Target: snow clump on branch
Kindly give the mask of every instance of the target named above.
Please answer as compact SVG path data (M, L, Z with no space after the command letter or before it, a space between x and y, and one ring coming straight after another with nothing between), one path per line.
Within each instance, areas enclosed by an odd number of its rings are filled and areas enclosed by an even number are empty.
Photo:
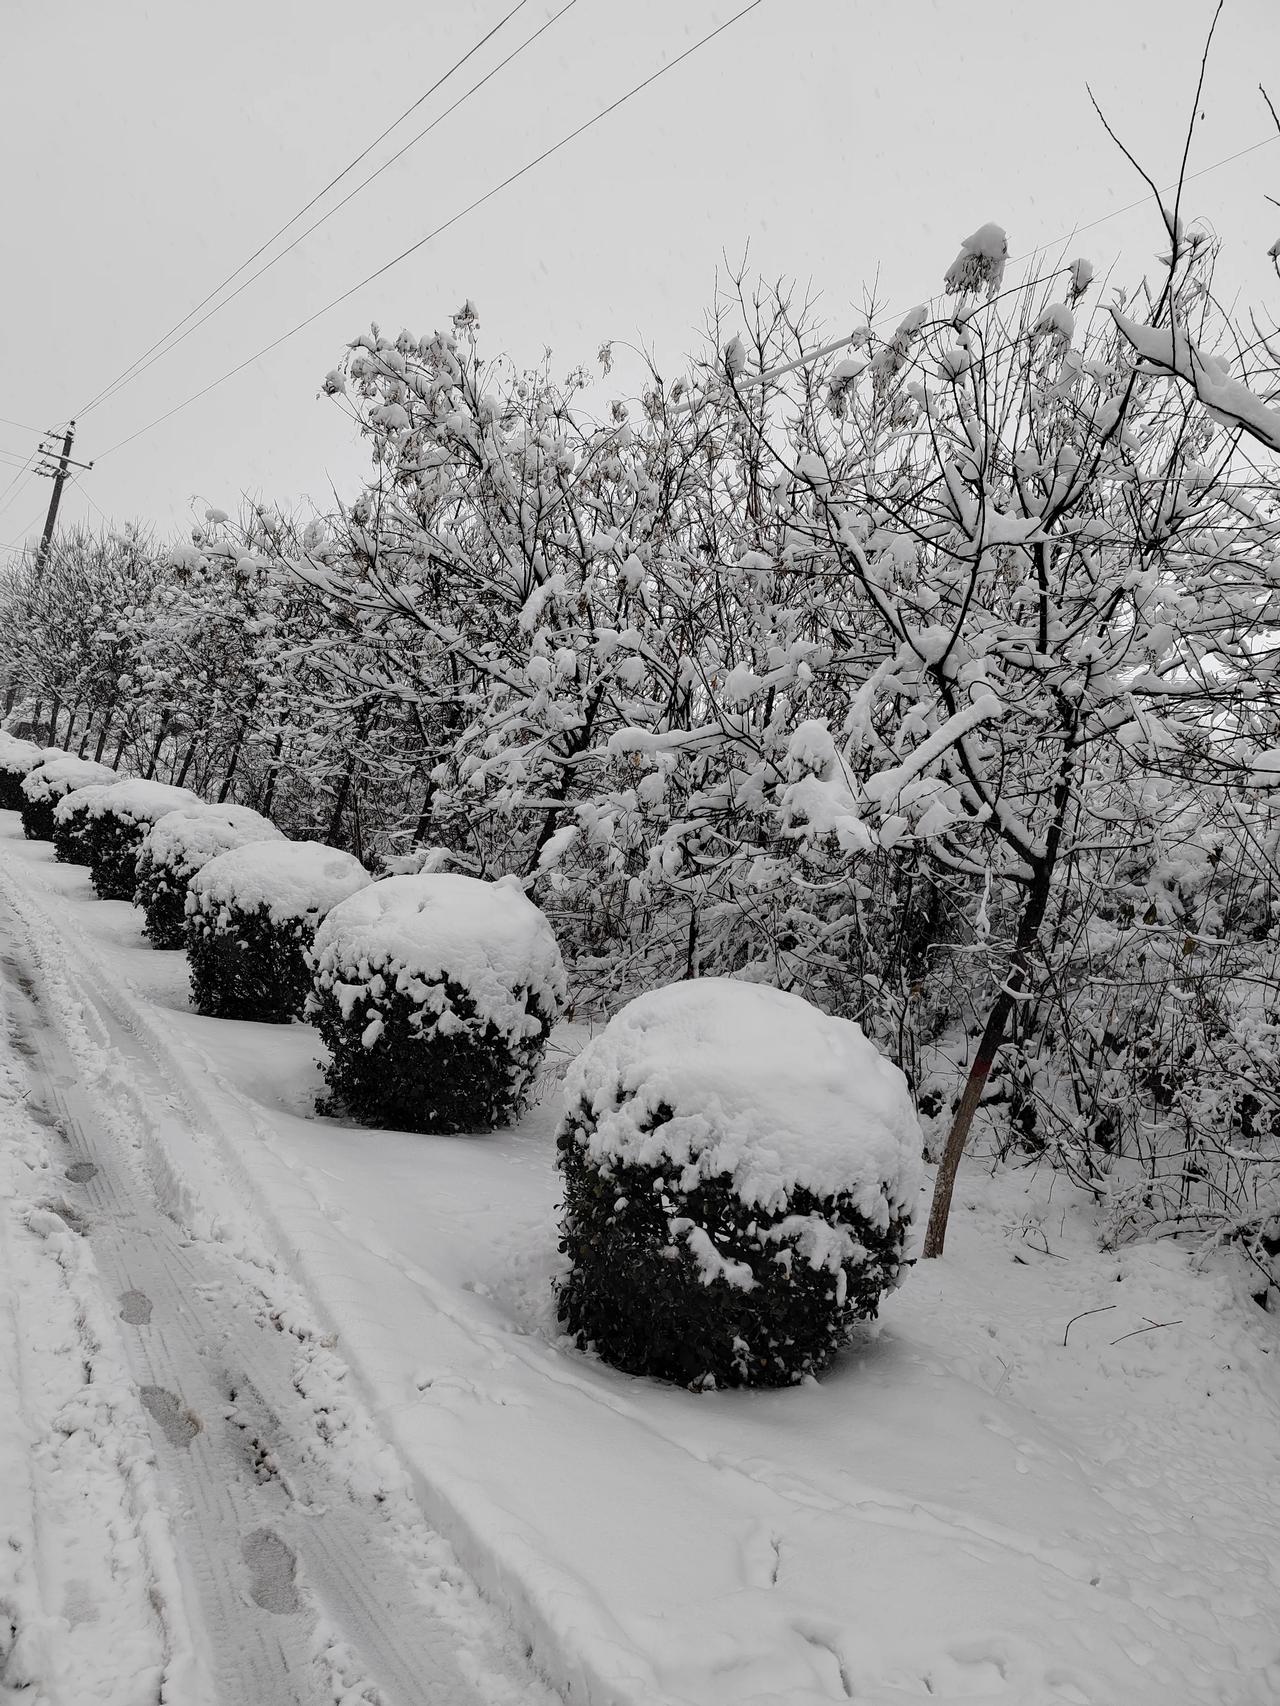
M1008 239L1003 227L989 221L964 239L959 253L945 275L944 288L947 294L966 294L985 290L988 298L994 297L1000 290L1008 257Z

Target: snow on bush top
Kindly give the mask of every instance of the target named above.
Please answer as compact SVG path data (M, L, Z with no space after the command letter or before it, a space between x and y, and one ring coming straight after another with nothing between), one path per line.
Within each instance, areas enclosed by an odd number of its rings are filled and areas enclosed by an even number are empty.
M235 805L201 805L180 808L158 818L145 838L143 850L153 863L190 874L200 869L214 857L231 849L257 842L284 839L282 832L266 818L249 808Z
M24 794L33 802L61 795L78 788L99 783L114 783L119 780L118 774L105 765L66 754L42 761L25 779L22 785Z
M313 950L317 976L352 1005L384 967L396 969L398 986L413 992L411 980L447 979L465 989L480 1016L489 1019L501 1033L512 1039L539 1029L539 1021L526 1008L525 993L531 990L546 1013L555 1014L563 1003L567 988L561 953L549 923L513 877L491 883L452 872L385 877L334 908L318 931Z
M76 812L90 809L97 797L109 791L115 784L94 783L82 787L74 788L68 793L63 794L54 808L54 822L62 824L68 824Z
M199 797L189 790L138 778L128 778L95 788L93 798L87 804L90 817L111 816L126 824L150 824L174 810L199 806ZM61 810L61 805L55 809L55 819Z
M701 1179L728 1174L741 1201L767 1212L779 1212L796 1186L824 1198L847 1191L864 1217L883 1226L887 1213L910 1216L918 1189L922 1137L905 1078L849 1020L828 1016L796 995L733 979L709 978L675 983L634 998L584 1049L565 1077L566 1106L586 1100L596 1121L587 1145L594 1159L660 1168L668 1162L683 1172L685 1190ZM674 1117L646 1131L662 1107Z
M38 764L56 756L65 756L60 749L40 747L34 743L14 736L5 731L0 731L0 768L15 771L28 771Z
M272 922L279 925L294 920L321 917L338 903L372 882L368 873L355 856L317 842L280 840L253 841L217 854L196 873L189 884L187 910L211 912L226 905L246 914L265 907Z

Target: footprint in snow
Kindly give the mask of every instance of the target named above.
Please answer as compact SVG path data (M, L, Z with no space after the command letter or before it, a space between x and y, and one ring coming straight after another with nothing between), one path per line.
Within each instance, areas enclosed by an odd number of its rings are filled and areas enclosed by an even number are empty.
M250 1595L254 1602L267 1611L277 1614L287 1614L299 1611L301 1603L295 1585L296 1557L292 1549L273 1531L263 1528L248 1534L242 1542L242 1555L250 1571Z
M161 1387L148 1385L140 1388L141 1401L158 1425L171 1445L182 1448L188 1447L191 1441L202 1429L202 1423L196 1415L182 1404L174 1394Z
M128 1324L141 1326L150 1324L153 1306L150 1299L141 1291L130 1289L120 1294L120 1318Z

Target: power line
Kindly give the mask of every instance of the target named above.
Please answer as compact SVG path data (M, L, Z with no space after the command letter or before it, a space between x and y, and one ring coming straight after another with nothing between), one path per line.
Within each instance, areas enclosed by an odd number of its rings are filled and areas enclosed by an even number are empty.
M8 419L0 416L0 423L9 426L16 428L21 431L45 435L44 430L23 422ZM55 429L49 429L51 433Z
M32 452L24 465L20 467L0 493L0 516L8 509L16 499L19 494L15 492L12 497L7 496L22 478L23 473L29 470L28 480L23 482L24 486L34 474L34 468L37 452Z
M96 460L110 455L172 418L274 350L405 260L616 111L659 79L759 7L765 0L753 1L607 106L601 109L589 119L429 232L412 245L269 343L172 408L103 451ZM1143 206L1150 199L1146 196L1097 218L1014 258L1016 263ZM1193 181L1276 142L1277 136L1269 135L1188 175L1182 182ZM740 384L760 381L769 375L748 375ZM876 316L877 322L890 317L887 311ZM1178 186L1172 184L1160 193L1167 194ZM852 340L843 340L840 344L829 346L833 350ZM242 267L230 276L237 277Z
M79 474L71 474L69 478L71 483L79 490L81 494L104 521L110 525L110 518L100 507L90 493Z
M791 371L807 366L847 347L863 334L859 332L847 338L839 339L781 367L743 375L736 382L739 389L750 389ZM1009 267L1031 259L1072 240L1081 234L1146 205L1150 199L1148 195L1052 239L1043 242L1006 262ZM1272 134L1185 177L1180 182L1184 185L1280 140L1280 135ZM885 309L869 318L868 325L877 325L889 320L900 320L915 304L892 310ZM702 405L694 400L676 406L674 413L686 413ZM1180 189L1176 182L1159 192L1162 197Z
M1054 247L1058 244L1072 240L1077 236L1122 215L1145 206L1152 198L1146 195L1131 203L1110 212L1084 225L1076 226L1071 231L1040 245L1036 249L1014 258L1013 264L1029 258L1034 254ZM1183 178L1182 183L1189 183L1280 140L1280 136L1272 134ZM1180 186L1176 183L1166 187L1160 192L1162 196L1173 193Z
M595 114L373 272L210 383L146 425L109 447L96 458L97 462L157 427L266 355L379 278L608 117L763 4L765 0L750 0L749 4Z
M40 518L38 511L36 516L2 547L7 550L11 549L28 538L34 529L38 527Z
M91 407L108 400L157 362L173 352L178 346L282 260L462 105L517 57L579 1L568 1L436 118L275 255L240 283L235 290L211 307L170 342L163 338L149 358L139 358L132 371L100 393Z
M379 144L433 94L507 23L529 0L518 1L485 35L480 38L413 103L258 248L190 311L93 397L77 414L82 417L132 376L134 371L219 294L371 153Z

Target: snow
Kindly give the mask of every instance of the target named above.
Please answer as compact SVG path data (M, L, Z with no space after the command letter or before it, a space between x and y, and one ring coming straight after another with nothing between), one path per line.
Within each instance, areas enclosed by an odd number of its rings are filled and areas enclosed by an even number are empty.
M1255 753L1250 762L1249 784L1254 787L1269 788L1280 786L1280 747L1272 747Z
M51 1016L76 1044L78 1068L109 1130L139 1151L182 1238L246 1274L276 1318L316 1433L292 1436L297 1451L339 1452L353 1491L375 1489L407 1538L433 1522L563 1696L595 1706L813 1706L980 1700L1030 1706L1273 1706L1280 1693L1274 1578L1280 1550L1280 1331L1212 1261L1172 1242L1107 1250L1092 1200L1047 1167L963 1168L944 1261L923 1263L822 1381L778 1392L696 1394L622 1375L571 1348L558 1333L550 1287L558 1270L553 1129L562 1103L558 1085L512 1129L462 1140L353 1129L309 1114L320 1083L315 1032L198 1018L186 1004L184 961L143 946L136 911L93 901L85 877L0 819L0 936L28 941ZM49 1239L23 1227L26 1203L66 1192L50 1136L17 1089L3 1097L3 1127L35 1145L20 1203L4 1178L3 1284L22 1336L0 1315L0 1511L11 1545L0 1547L0 1595L66 1675L58 1706L99 1706L131 1633L144 1659L154 1650L144 1537L186 1532L181 1507L121 1506L114 1524L86 1523L113 1483L73 1475L74 1458L51 1455L58 1404L82 1387L78 1309L114 1360L123 1328L91 1267L94 1241L63 1234L58 1253L81 1257L69 1302L50 1297ZM38 1572L28 1475L48 1463L55 1502L43 1506ZM118 1409L98 1439L124 1438L139 1418L119 1362ZM581 1024L553 1032L551 1055L566 1062L589 1040ZM523 1695L481 1688L481 1698L511 1706Z
M642 995L623 1008L577 1058L565 1080L566 1105L589 1104L596 1123L586 1145L594 1159L653 1167L668 1162L700 1179L728 1174L742 1202L772 1212L782 1211L796 1186L825 1198L848 1191L863 1215L881 1225L889 1212L909 1212L919 1187L920 1129L903 1074L867 1040L856 1023L824 1014L797 996L765 986L720 977L680 982ZM674 1117L648 1130L664 1105Z
M373 880L355 856L313 841L298 842L283 840L254 841L227 850L211 858L189 881L187 911L213 913L224 907L233 907L245 914L264 907L274 924L307 917L318 918Z
M282 832L266 818L250 808L236 805L200 805L196 807L185 806L158 817L145 838L140 852L154 864L167 866L189 875L199 870L215 856L236 847L259 841L283 839Z
M994 694L987 692L982 694L969 705L949 716L937 730L913 749L905 760L898 765L875 774L868 779L865 788L868 797L884 806L898 797L907 783L929 764L933 762L984 722L1001 719L1006 708Z
M58 1133L22 1070L22 1057L6 1050L0 1064L0 1255L0 1409L0 1697L56 1706L123 1706L168 1695L205 1706L192 1663L191 1633L181 1618L174 1537L157 1481L152 1448L123 1355L113 1298L106 1292L83 1222L69 1198L65 1160L54 1151ZM32 1048L11 983L0 984L0 1017L28 1055Z
M86 799L87 788L75 790L78 804L86 809L91 817L112 816L129 825L149 824L175 810L191 808L200 804L198 796L188 790L137 777L92 786L92 795ZM66 822L67 795L55 809L55 820Z
M543 845L538 856L538 869L547 871L557 864L580 835L580 826L576 824L569 824L554 832Z
M870 851L876 840L864 821L849 776L825 720L811 718L799 724L791 736L787 751L789 781L780 798L780 817L788 835L813 838L833 835L843 851L851 853Z
M990 297L1000 290L1008 254L1008 240L1004 229L993 222L987 222L963 240L960 252L945 275L944 288L949 294L962 294L984 289Z
M1068 344L1075 335L1075 317L1070 308L1064 303L1055 302L1046 306L1039 316L1033 329L1033 335L1049 336L1054 334Z
M426 984L446 977L466 991L481 1018L486 1018L508 1039L538 1034L541 1020L527 1010L526 994L532 992L544 1013L557 1013L564 1004L566 981L560 951L548 921L512 878L493 883L454 873L388 876L335 905L317 932L312 952L317 982L337 990L346 1010L373 997L387 973L402 988L426 997Z
M1074 299L1086 294L1094 278L1094 268L1092 262L1083 257L1078 257L1065 268L1070 281L1070 290Z
M118 782L119 776L107 766L66 754L45 760L27 775L22 785L23 793L33 802L62 794L92 784Z
M117 784L98 782L75 788L62 795L54 809L54 819L56 823L69 824L76 813L89 810L97 798L111 789Z
M35 765L51 758L65 756L61 749L41 747L32 742L15 737L6 731L0 730L0 769L25 772L31 770Z
M1143 362L1190 383L1198 399L1213 418L1229 426L1238 426L1273 451L1280 451L1280 412L1270 407L1230 374L1224 362L1197 347L1184 327L1148 326L1128 318L1115 308L1110 311L1119 330Z

